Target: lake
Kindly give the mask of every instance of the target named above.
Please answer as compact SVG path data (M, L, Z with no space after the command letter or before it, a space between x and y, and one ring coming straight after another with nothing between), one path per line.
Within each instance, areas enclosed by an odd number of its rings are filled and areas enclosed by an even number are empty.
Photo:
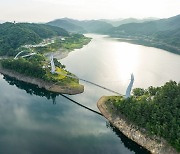
M14 153L23 154L25 153L30 154L50 154L70 154L74 153L79 154L115 154L148 153L145 149L128 139L119 131L110 125L105 118L82 107L76 104L62 95L55 94L39 88L35 86L21 82L6 76L0 75L0 153L10 154ZM101 35L88 34L87 36L93 37L92 41L81 49L73 50L68 56L60 61L65 64L67 69L81 78L97 83L125 95L126 88L129 82L131 73L133 73L135 77L134 87L146 88L150 86L160 86L170 80L180 81L180 56L160 49L127 43L121 42L116 39ZM99 112L96 105L99 98L104 95L115 95L112 93L87 83L80 81L85 87L84 93L67 97L94 110Z

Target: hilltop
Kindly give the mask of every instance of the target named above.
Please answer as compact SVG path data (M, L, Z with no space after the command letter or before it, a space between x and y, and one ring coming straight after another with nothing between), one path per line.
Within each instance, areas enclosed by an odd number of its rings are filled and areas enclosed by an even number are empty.
M71 32L77 33L81 32L79 33L97 33L102 34L106 32L108 30L114 27L110 24L106 22L98 20L78 20L67 18L62 18L60 19L56 19L58 20L51 21L47 23L48 25L57 26L65 29Z
M14 55L16 54L16 50L21 46L27 44L35 44L40 43L43 39L50 38L56 36L69 36L69 33L65 30L61 28L53 26L43 24L25 23L15 23L17 24L6 22L8 23L0 24L0 55L7 55L9 56Z

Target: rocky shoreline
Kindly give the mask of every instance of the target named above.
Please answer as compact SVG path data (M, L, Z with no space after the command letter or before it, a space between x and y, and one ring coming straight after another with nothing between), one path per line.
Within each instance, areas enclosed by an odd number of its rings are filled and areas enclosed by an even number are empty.
M134 125L127 121L124 117L111 113L112 107L110 110L106 103L105 103L108 98L108 96L102 96L97 103L97 105L100 111L103 115L111 124L117 128L126 136L137 143L138 144L142 146L154 154L178 154L178 152L168 144L167 143L165 140L157 138L158 137L149 137L149 136L144 133L146 132L141 131Z
M53 83L51 83L44 81L41 79L30 77L26 76L16 72L2 68L1 66L0 68L0 73L1 73L8 76L15 78L18 80L28 83L36 85L40 88L44 88L49 91L59 93L72 95L79 94L83 92L84 92L84 86L82 85L77 86L79 87L75 86L77 87L67 86L63 86L57 85Z

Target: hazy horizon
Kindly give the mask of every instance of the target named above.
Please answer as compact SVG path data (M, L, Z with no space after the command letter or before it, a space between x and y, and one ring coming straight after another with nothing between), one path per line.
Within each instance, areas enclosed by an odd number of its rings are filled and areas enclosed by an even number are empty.
M138 0L134 1L130 0L110 0L112 1L106 0L75 0L77 1L71 0L2 0L0 3L1 14L0 15L0 21L7 21L30 22L47 22L55 19L68 17L69 18L81 20L100 19L106 19L135 18L140 19L152 17L155 18L166 18L174 16L180 14L180 0L150 0L146 1L142 0Z

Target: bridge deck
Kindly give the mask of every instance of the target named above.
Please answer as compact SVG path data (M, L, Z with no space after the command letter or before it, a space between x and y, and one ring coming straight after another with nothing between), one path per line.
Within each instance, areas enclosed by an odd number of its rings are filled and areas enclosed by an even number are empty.
M98 87L106 90L115 94L122 96L125 96L115 91L100 85L90 81L80 78L78 78L78 77L65 74L64 74L57 72L55 73L59 74L73 78L78 79L82 81L86 82Z

